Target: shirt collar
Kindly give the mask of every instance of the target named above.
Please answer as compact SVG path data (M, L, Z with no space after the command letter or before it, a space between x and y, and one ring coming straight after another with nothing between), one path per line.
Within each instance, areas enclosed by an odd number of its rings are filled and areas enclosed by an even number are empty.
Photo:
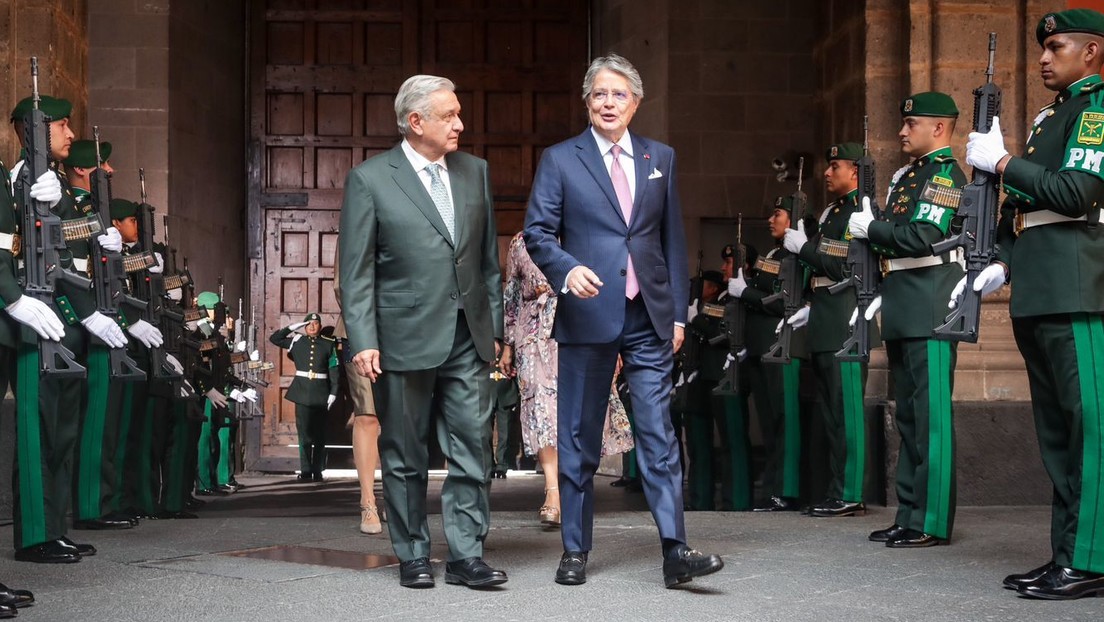
M951 147L947 146L946 147L942 147L932 151L918 158L914 162L914 166L921 166L939 156L951 156L952 154Z
M596 141L600 154L603 156L608 153L615 143L612 142L605 137L601 135L591 126L591 132ZM633 156L632 141L629 132L626 130L620 139L616 144L620 146L623 153L627 155L631 158Z
M424 168L432 162L416 151L405 138L401 144L404 154L416 172L421 172ZM443 157L434 162L441 166L446 172L448 169L445 157Z
M1099 74L1093 74L1078 80L1059 92L1055 99L1055 103L1060 104L1074 95L1080 92L1081 88L1099 83L1102 79Z

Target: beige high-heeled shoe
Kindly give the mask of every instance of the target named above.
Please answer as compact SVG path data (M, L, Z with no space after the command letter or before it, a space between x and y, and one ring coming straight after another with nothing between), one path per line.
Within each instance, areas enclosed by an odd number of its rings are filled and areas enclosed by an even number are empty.
M382 532L382 527L380 514L375 505L368 504L361 506L361 514L360 531L365 534L375 535Z
M553 527L561 527L560 510L557 506L542 505L539 509L538 513L541 524ZM546 494L551 491L558 491L558 487L553 487L545 490Z

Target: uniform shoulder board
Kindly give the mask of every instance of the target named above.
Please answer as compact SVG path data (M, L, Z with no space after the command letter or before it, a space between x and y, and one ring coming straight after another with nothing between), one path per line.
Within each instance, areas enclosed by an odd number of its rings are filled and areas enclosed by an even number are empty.
M1051 109L1055 107L1056 103L1052 102L1048 104L1039 109L1040 114L1041 113Z
M1085 85L1080 88L1080 93L1084 94L1091 93L1104 89L1104 81L1091 84Z
M335 338L323 335L318 336L320 339L332 342L336 342Z
M946 163L953 162L957 161L956 160L953 155L938 155L933 158L933 162L941 164Z

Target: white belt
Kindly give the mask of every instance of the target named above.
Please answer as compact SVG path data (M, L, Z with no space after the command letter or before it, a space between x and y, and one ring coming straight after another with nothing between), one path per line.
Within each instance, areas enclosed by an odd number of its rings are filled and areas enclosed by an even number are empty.
M0 249L9 251L14 255L18 255L21 247L21 240L19 234L0 233Z
M963 264L963 255L960 248L956 248L948 253L948 257L946 260L941 256L933 256L913 258L882 259L881 265L883 274L903 270L910 270L952 263Z
M304 371L300 371L297 370L294 374L298 377L308 378L309 380L324 379L328 379L328 374L324 372Z
M72 260L72 266L75 271L82 273L88 273L88 262L87 258L77 258L73 257Z
M1025 229L1040 226L1063 223L1078 222L1087 222L1088 218L1085 214L1079 217L1068 217L1049 210L1040 210L1031 212L1021 213L1017 213L1015 219L1015 231L1018 236Z
M820 277L814 276L811 280L811 284L814 289L822 287L829 287L837 284L837 282L828 277Z

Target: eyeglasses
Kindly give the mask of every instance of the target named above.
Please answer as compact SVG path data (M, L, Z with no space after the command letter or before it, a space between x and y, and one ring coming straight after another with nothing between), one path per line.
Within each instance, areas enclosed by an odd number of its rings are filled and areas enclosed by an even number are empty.
M590 99L595 102L604 103L611 94L614 101L619 104L627 103L631 99L631 94L628 92L619 90L610 92L603 90L598 90L590 92Z

